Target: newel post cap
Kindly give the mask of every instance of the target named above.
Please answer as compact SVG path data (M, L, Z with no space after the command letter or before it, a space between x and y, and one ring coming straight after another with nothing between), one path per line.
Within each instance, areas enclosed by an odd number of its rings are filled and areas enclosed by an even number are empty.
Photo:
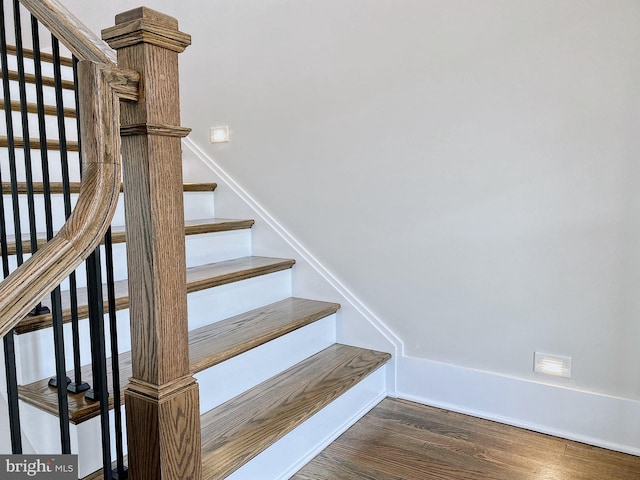
M179 53L185 50L191 43L191 35L178 31L178 22L175 18L145 7L141 7L119 14L115 18L116 25L102 30L102 37L114 50L143 43L159 46Z

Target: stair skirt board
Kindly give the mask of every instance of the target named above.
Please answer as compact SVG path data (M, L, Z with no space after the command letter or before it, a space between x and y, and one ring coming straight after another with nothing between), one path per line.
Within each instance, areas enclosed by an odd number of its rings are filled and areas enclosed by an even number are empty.
M286 270L223 285L192 293L187 296L189 323L189 331L284 299L291 296L291 270ZM56 374L51 351L52 333L49 328L15 336L19 383L24 385ZM129 309L118 310L118 343L119 351L124 352L130 350ZM67 369L72 369L73 362L71 324L67 322L64 326L65 346L65 358ZM88 320L79 321L80 338L89 338ZM81 348L81 363L85 365L91 362L89 347ZM110 345L109 331L105 331L106 345Z
M226 480L256 480L260 479L287 480L340 435L367 413L387 396L387 374L388 366L383 366L372 373L298 427L292 431L227 477Z

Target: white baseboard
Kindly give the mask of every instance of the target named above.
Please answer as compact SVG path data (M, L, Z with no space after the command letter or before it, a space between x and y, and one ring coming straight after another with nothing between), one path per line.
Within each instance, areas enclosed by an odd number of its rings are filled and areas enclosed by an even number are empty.
M409 400L576 441L635 455L640 455L640 401L558 386L417 358L404 356L398 359L398 397Z

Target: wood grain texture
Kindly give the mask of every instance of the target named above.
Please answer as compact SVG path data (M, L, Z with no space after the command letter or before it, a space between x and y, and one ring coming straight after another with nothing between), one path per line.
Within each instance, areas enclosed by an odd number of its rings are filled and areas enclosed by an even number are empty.
M183 192L212 192L216 189L217 185L216 183L205 182L201 183L185 183L183 186ZM52 194L63 194L63 184L60 182L50 182L50 189ZM44 190L43 183L39 182L33 182L33 190L35 194L43 194ZM81 182L70 182L70 193L77 194L80 192ZM27 194L27 184L23 182L18 182L17 187L17 194ZM8 195L11 190L11 184L8 182L2 182L2 192ZM124 191L122 183L120 186L120 192Z
M0 283L0 337L5 335L49 292L58 285L87 258L99 243L107 230L116 209L121 175L120 162L119 112L121 99L137 101L139 93L139 73L117 69L104 44L87 30L64 7L54 0L22 0L21 4L28 9L37 20L60 39L78 59L78 91L80 116L84 119L81 126L80 137L84 146L83 171L83 181L76 207L63 227L55 237ZM11 77L10 72L4 74Z
M193 235L252 228L254 220L215 219L199 219L197 220L190 220L185 222L185 235ZM124 243L126 240L126 235L125 228L121 226L111 226L112 244ZM16 255L16 244L14 236L7 236L7 255ZM37 233L37 240L38 248L42 247L47 242L46 233ZM23 240L22 245L22 249L24 253L31 253L31 244L30 240ZM3 251L0 247L0 255Z
M200 183L183 183L183 192L206 192L208 191L213 192L217 187L217 183L211 183L204 182Z
M53 55L45 52L40 52L40 57L41 61L49 63L53 63L54 59ZM65 57L60 57L60 64L64 66L71 67L73 66L73 59ZM25 58L34 59L34 51L29 49L23 48L23 54ZM7 53L14 56L17 55L17 50L15 46L11 45L7 45Z
M323 408L375 370L385 364L391 358L389 354L336 344L330 347L203 415L202 420L202 441L203 477L209 479L222 479L251 459Z
M42 83L44 86L51 87L55 87L55 79L52 77L42 76ZM61 84L62 88L68 90L74 90L75 88L73 81L62 79ZM36 78L34 74L26 73L25 72L24 79L26 83L35 84L36 82ZM19 75L17 71L9 70L7 75L10 81L19 81ZM1 71L0 69L0 73L4 73Z
M115 54L109 47L64 6L56 0L20 0L21 4L25 7L51 32L80 60L85 60L98 64L115 65Z
M134 82L134 77L111 71L108 67L80 61L78 72L80 83L80 106L82 117L93 121L84 122L81 133L84 148L83 169L83 182L77 202L72 214L58 234L5 279L0 286L0 336L4 335L12 328L44 297L82 263L100 242L109 226L117 205L120 185L120 137L112 133L118 132L118 114L122 81L128 86Z
M60 150L60 142L53 140L48 140L46 144L46 150ZM67 141L66 143L67 151L74 152L78 152L79 146L77 141ZM30 149L34 149L37 150L41 149L41 144L39 139L35 138L30 138L29 143ZM14 144L15 148L24 148L25 142L24 138L16 137L14 139ZM7 137L0 137L0 148L7 148L9 144Z
M197 373L265 343L334 313L339 308L338 304L295 298L290 298L189 332L189 353L191 374ZM57 390L48 386L48 377L18 388L22 400L53 415L58 415ZM69 415L71 423L78 424L99 415L99 404L85 398L83 394L70 393L68 397L69 403ZM119 370L121 379L126 380L132 375L130 351L119 354ZM111 383L112 371L111 360L107 367L109 391L114 391ZM82 377L91 378L91 365L87 365L82 368ZM124 402L124 389L120 395ZM110 397L110 408L114 398Z
M176 19L156 12L146 7L141 7L116 15L116 25L102 31L102 36L113 48L118 50L143 43L156 46L173 52L180 53L191 44L191 36L178 31L178 23Z
M202 478L202 466L200 454L200 437L192 438L195 432L200 433L199 416L190 413L199 411L199 395L197 383L191 377L191 383L168 395L163 395L160 401L141 395L135 389L127 388L125 392L127 431L129 476L133 479L175 479L194 480ZM157 444L160 448L152 448Z
M291 268L295 262L294 260L263 257L244 257L239 259L202 265L187 269L187 292L190 293L271 273ZM22 334L41 329L51 327L51 314L45 314L34 316L26 316L15 328L16 334ZM116 310L121 310L129 307L130 303L129 297L128 280L115 281ZM87 319L88 311L87 290L80 287L77 291L78 303L78 314L80 319ZM71 303L69 290L61 292L63 312L63 323L71 322ZM105 314L109 309L106 301L107 289L103 285ZM43 304L48 306L47 299L43 299Z
M265 306L195 330L190 332L190 358L191 368L194 373L203 370L302 327L334 313L340 308L339 304L296 298L289 298L269 305Z
M292 480L342 479L417 480L429 479L450 480L474 480L478 479L505 480L583 480L591 479L628 480L640 478L640 458L594 447L448 411L400 400L386 399L334 442L295 475Z
M45 115L53 116L57 116L57 109L55 106L45 105L44 104L43 109ZM26 103L26 111L31 114L38 114L38 105L34 103ZM76 114L75 109L65 107L63 110L64 117L69 118L76 118ZM19 112L22 110L21 103L18 101L11 101L11 110ZM4 102L0 102L0 109L3 110L5 109Z
M117 52L119 66L139 71L144 81L140 85L141 102L122 104L120 132L125 134L122 139L130 309L132 376L126 389L129 463L132 478L175 480L201 479L199 403L198 385L191 375L189 361L185 248L181 137L189 131L181 126L178 72L178 55L190 42L190 36L179 31L177 20L144 7L116 16L116 25L103 33L103 37ZM207 283L201 278L193 284Z

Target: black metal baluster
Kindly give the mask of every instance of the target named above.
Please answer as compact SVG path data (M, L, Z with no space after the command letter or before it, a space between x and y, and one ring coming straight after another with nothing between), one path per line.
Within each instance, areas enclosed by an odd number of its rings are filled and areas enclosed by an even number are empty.
M14 0L14 23L16 47L16 56L18 69L20 106L20 110L22 125L23 152L24 158L26 182L27 206L29 226L30 250L32 254L36 252L38 248L37 235L37 229L35 213L35 202L34 198L32 158L31 154L29 121L27 103L24 56L22 37L22 29L20 9L20 5L18 0ZM39 315L51 312L50 310L39 303L32 312L33 315ZM46 144L41 146L41 149L46 148Z
M12 330L3 339L4 348L5 370L7 385L7 392L9 409L10 432L12 453L17 454L22 454L22 448L20 421L17 382L17 376L15 356L15 349L14 334ZM6 226L4 204L4 192L2 188L2 178L0 174L0 247L2 250L2 266L3 278L5 278L10 274L8 258L8 245L6 233Z
M114 414L116 450L116 468L113 475L116 480L125 480L128 476L127 468L124 464L123 435L122 428L123 422L121 410L119 360L116 307L113 250L111 227L105 236L106 272L107 276L108 304L112 368L113 402Z
M22 233L21 230L17 170L16 154L15 149L15 141L11 103L10 82L8 76L9 69L8 65L4 7L4 1L0 0L2 16L2 24L1 43L2 57L3 83L5 107L5 115L7 130L7 149L9 162L11 189L12 209L16 247L16 254L18 266L23 263Z
M51 294L52 308L51 312L54 343L54 349L56 369L56 377L55 381L57 389L59 422L60 430L61 452L66 455L71 453L66 371L64 347L64 336L60 287L58 286ZM33 194L33 185L26 92L26 83L24 77L24 59L22 41L22 29L20 13L20 5L18 0L14 0L14 24L16 40L16 54L18 62L19 82L25 163L27 182L27 190L29 221L31 238L31 251L35 252L37 248L37 232L35 224L35 210ZM38 314L43 313L37 306L34 313ZM46 144L40 145L41 149L47 149Z
M6 34L5 8L4 0L0 0L0 61L2 65L3 79L4 107L6 120L11 183L11 193L16 244L16 252L18 263L22 263L22 251L17 184L13 123L10 88ZM17 377L14 340L14 335L12 331L3 338L5 362L5 371L7 383L8 407L12 453L17 454L22 453L22 449ZM9 273L4 196L4 192L0 184L1 194L0 198L1 226L0 239L2 250L2 258L3 276L6 277Z
M66 126L65 121L59 41L52 34L52 45L57 122L60 147L60 152L65 218L69 218L71 211L70 174L68 160ZM90 385L82 380L79 327L76 272L72 272L69 278L69 292L70 298L72 339L74 374L73 382L69 382L68 390L77 393L90 389ZM77 96L77 79L74 68L75 92Z
M101 433L103 462L103 480L125 480L127 476L126 469L122 469L122 477L111 469L112 461L110 437L109 412L109 395L107 379L107 365L104 318L104 303L101 268L100 247L86 260L89 315L93 384L93 389L88 391L84 396L89 399L100 402ZM82 148L80 126L81 119L80 114L78 91L76 87L75 95L78 135L78 147L81 170L82 168ZM116 423L116 428L120 436L120 455L122 455L122 440L121 424ZM77 70L77 60L74 56L74 79L76 86L78 83ZM108 289L108 298L114 297L113 302L115 306L115 295L112 284ZM113 316L115 322L115 308L110 308L110 300L109 298L110 323ZM116 395L119 404L119 389ZM110 249L107 255L112 254ZM120 415L119 409L116 415ZM114 270L110 268L111 274Z
M105 480L112 480L110 436L108 386L107 381L106 348L104 324L104 300L102 286L100 252L99 246L92 254L86 262L89 312L89 319L91 343L91 350L93 377L93 389L86 392L85 397L100 402L101 432L103 460L103 474Z
M17 454L22 453L22 448L17 383L17 376L15 356L15 349L14 334L12 330L3 339L4 347L5 371L7 382L7 392L9 408L10 432L12 453ZM10 272L8 258L8 245L6 231L6 224L4 202L4 192L2 186L2 177L0 173L0 247L2 250L2 266L3 278L6 278Z
M74 90L75 96L75 109L77 118L76 121L77 134L77 138L79 157L80 176L82 179L82 145L80 121L80 103L79 92L77 88ZM73 68L74 84L77 85L79 84L78 77L78 66L79 60L74 56L72 57L73 63Z

